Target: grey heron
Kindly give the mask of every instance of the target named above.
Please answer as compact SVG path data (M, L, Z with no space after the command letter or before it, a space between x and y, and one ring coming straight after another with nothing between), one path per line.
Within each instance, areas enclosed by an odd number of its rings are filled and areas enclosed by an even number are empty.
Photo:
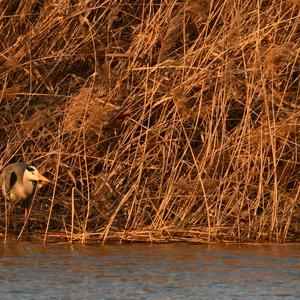
M51 181L39 173L36 167L27 164L23 162L19 162L8 165L4 168L2 173L0 176L0 187L1 185L3 195L10 206L11 209L20 202L25 206L25 221L26 223L27 213L28 209L31 205L32 200L36 190L42 186L42 183L51 183ZM6 217L7 215L7 204L6 206Z

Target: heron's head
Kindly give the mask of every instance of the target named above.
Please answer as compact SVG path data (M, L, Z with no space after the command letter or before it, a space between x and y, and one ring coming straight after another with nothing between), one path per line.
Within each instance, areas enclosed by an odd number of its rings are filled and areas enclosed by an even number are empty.
M50 183L52 182L41 174L39 172L36 167L32 166L27 166L24 172L24 179L26 180L35 182L40 183L40 182L45 183Z

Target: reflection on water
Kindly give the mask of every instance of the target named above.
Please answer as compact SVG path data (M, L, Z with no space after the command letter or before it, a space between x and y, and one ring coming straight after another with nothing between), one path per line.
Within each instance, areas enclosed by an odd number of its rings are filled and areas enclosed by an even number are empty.
M183 244L149 245L142 244L128 245L83 246L45 245L26 243L17 243L6 245L0 245L0 299L184 299L300 299L300 245L267 245L263 246L251 245L195 245Z

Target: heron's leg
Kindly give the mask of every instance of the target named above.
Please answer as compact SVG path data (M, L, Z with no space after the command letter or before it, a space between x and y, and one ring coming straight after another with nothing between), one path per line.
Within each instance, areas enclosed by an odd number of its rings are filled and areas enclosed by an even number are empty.
M5 244L7 240L7 236L9 225L10 207L11 207L7 200L6 196L5 199L5 231L4 242Z
M30 210L26 205L24 213L24 221L26 235L27 233L28 235L30 231L30 227L28 223L30 211Z
M28 214L28 209L26 205L24 212L24 222L25 224Z
M28 234L30 230L30 229L28 225L28 222L32 207L33 203L32 198L28 198L24 200L23 203L25 207L24 208L24 223L17 239L18 241L22 235L25 229Z
M23 208L24 206L24 219L25 221L28 215L28 202L27 199L24 203Z

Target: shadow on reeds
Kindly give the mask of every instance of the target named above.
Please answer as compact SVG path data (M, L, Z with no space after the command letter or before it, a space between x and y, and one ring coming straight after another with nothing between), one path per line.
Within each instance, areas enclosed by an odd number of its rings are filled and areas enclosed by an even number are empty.
M57 232L67 240L84 242L89 239L157 242L164 241L299 241L300 233L299 182L298 178L300 163L299 149L300 61L299 0L267 1L172 0L168 5L162 1L141 2L119 1L31 1L2 1L0 12L0 133L1 167L15 161L24 160L35 165L56 183L52 188L45 187L39 193L29 220L32 234L42 231L45 242L51 232ZM10 222L18 232L22 226L23 208L16 206ZM1 201L1 227L4 228L4 201Z

